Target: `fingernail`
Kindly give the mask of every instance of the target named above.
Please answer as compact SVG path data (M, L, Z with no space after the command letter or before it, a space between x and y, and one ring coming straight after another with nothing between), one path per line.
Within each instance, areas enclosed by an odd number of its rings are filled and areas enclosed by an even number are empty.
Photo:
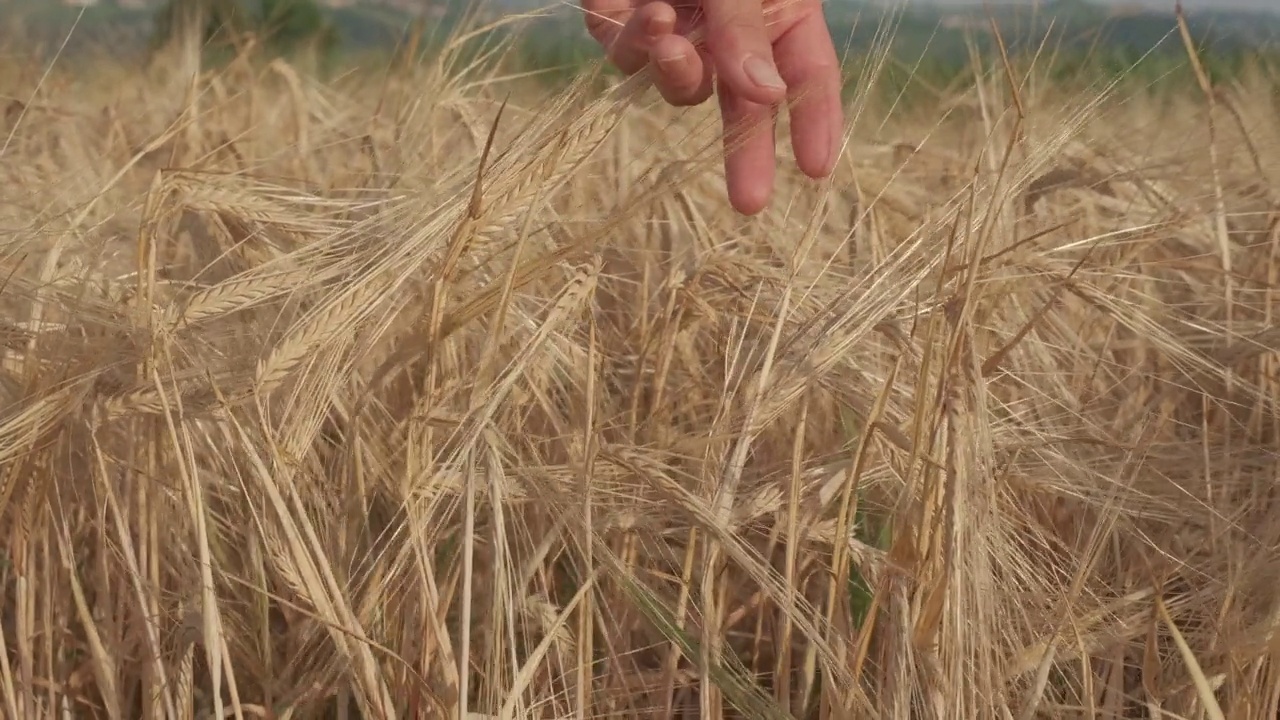
M676 52L677 53L659 54L655 59L660 68L668 72L680 69L684 65L685 57L682 53Z
M743 64L743 69L751 81L762 87L775 90L785 90L786 86L783 80L772 63L766 59L756 56L748 56Z
M647 33L653 37L659 37L671 33L672 30L669 18L652 15L645 20L645 28Z

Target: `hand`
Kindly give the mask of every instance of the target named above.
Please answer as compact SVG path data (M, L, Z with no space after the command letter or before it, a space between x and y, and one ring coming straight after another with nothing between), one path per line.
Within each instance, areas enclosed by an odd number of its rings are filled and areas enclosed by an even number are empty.
M730 202L740 213L751 215L765 209L773 192L775 171L774 119L777 105L785 99L790 103L792 145L800 170L814 179L828 176L834 168L843 132L840 66L819 0L582 0L589 32L607 50L610 61L628 75L651 65L654 82L664 99L676 106L698 105L717 92L725 129L725 170ZM696 32L705 40L696 47L689 36Z

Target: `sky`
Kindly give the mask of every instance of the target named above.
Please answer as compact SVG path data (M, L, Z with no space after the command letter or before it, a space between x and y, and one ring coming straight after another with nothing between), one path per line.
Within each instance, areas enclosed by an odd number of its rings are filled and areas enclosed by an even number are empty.
M1269 9L1280 12L1280 0L1183 0L1184 8L1189 12L1193 12L1196 8L1264 10ZM1172 10L1174 6L1173 0L1125 0L1122 4L1136 4L1154 8ZM908 5L918 2L941 5L971 5L982 0L908 0ZM990 0L1000 4L1033 5L1036 0ZM1103 3L1102 4L1120 4L1120 3Z

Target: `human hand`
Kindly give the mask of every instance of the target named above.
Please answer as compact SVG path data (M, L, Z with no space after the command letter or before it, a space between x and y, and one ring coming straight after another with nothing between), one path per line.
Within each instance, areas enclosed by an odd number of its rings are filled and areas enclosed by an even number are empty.
M840 66L819 0L582 0L589 32L605 48L612 63L629 76L651 65L654 83L665 100L676 106L698 105L717 93L725 130L725 170L730 202L738 212L752 216L766 207L773 192L775 171L774 119L777 105L785 99L790 104L791 140L799 169L811 178L827 177L834 168L843 132Z

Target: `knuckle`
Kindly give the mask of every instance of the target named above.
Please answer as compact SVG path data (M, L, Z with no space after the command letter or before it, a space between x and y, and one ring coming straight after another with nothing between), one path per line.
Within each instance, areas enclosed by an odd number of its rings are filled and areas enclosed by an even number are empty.
M721 44L746 45L754 45L767 43L764 23L761 17L745 13L735 13L727 17L720 19L712 30L712 34L719 37Z

